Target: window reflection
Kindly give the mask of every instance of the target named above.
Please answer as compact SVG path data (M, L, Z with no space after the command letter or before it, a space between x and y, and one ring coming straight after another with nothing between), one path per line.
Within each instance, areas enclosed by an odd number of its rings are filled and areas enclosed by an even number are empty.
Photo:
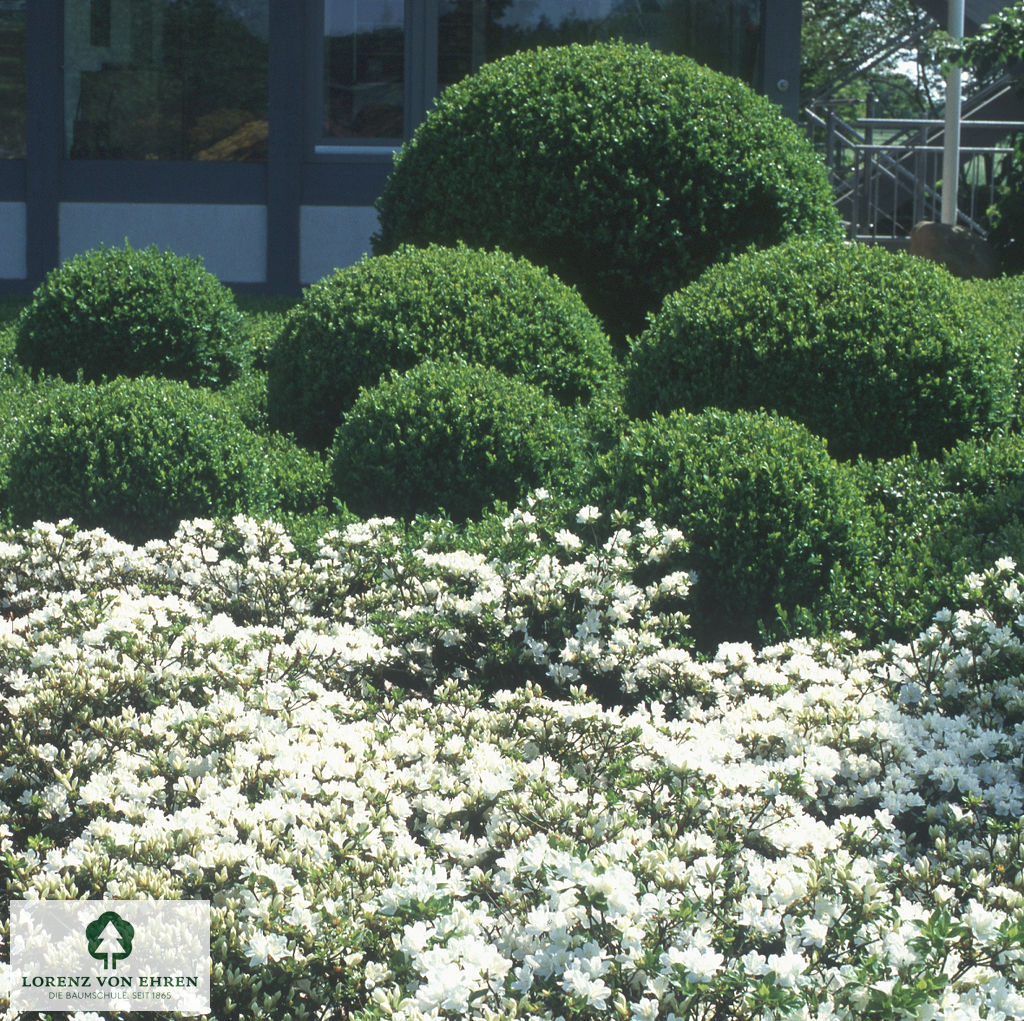
M405 42L404 3L400 0L326 0L324 31L324 131L325 137L341 139L399 140L404 132Z
M621 39L630 42L646 42L657 49L687 55L715 69L753 82L759 50L761 0L440 0L438 85L443 88L477 69L482 63L527 48Z
M245 161L266 159L268 90L268 0L91 0L65 4L65 146L70 158Z
M25 40L26 0L0 0L0 159L24 159L26 154L25 132L26 124L26 57Z

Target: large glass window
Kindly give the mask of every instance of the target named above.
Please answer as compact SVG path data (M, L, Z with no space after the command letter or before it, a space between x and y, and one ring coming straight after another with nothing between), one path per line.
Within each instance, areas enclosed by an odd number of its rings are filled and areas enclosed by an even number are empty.
M265 159L267 146L269 0L84 0L65 4L65 131L67 155L77 159L127 159L256 161Z
M438 84L441 89L477 69L482 63L525 48L614 39L645 43L668 52L685 54L713 68L751 82L755 76L760 34L760 0L603 0L440 0Z
M405 13L403 0L325 0L324 37L324 136L341 141L401 141L405 130Z
M26 122L26 55L25 40L26 0L0 0L0 159L24 159L26 154L25 132Z
M415 126L433 94L479 68L483 63L526 48L615 39L646 43L665 51L686 54L707 65L750 82L755 80L760 49L761 0L478 0L437 0L434 23L423 17L422 0L324 0L321 141L331 144L399 144ZM436 64L428 55L436 52Z

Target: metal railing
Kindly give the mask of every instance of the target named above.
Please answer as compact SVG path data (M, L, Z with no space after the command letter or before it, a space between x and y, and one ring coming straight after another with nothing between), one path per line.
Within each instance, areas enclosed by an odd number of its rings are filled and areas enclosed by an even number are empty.
M906 238L918 221L941 219L941 188L944 121L869 117L846 121L834 111L809 108L804 111L808 135L824 157L836 195L836 204L851 237L874 242ZM1024 122L971 119L962 120L957 222L983 235L982 216L994 200L997 163L1013 150L1009 143L1011 136L1024 130Z

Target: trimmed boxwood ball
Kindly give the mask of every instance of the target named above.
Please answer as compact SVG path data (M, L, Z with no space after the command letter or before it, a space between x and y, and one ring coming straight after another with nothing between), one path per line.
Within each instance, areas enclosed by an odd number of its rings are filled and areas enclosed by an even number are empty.
M624 43L549 48L517 53L491 63L446 90L400 154L377 204L380 224L374 251L385 254L403 243L465 243L477 247L500 247L547 267L576 287L616 338L642 330L646 312L657 309L665 295L697 277L705 268L751 246L766 247L800 232L840 237L841 229L824 166L800 132L779 110L740 81L702 67L690 59Z
M844 623L844 601L852 601L868 580L876 538L873 522L849 468L831 459L823 441L794 421L764 413L728 412L712 409L698 415L679 411L632 424L617 447L600 460L592 478L591 495L598 506L626 509L680 529L690 544L689 565L698 576L689 596L692 628L699 647L709 649L724 641L756 641L761 630L769 637L812 625L820 631Z
M32 392L32 406L10 453L8 495L16 524L70 517L83 527L101 527L121 539L136 543L173 534L181 519L245 512L255 514L268 512L276 501L273 484L258 437L248 432L234 412L218 396L177 381L121 378L102 384L59 384Z
M633 344L627 364L626 410L635 417L679 408L770 409L797 420L826 439L835 457L889 458L908 452L915 443L922 456L934 456L963 437L985 434L1010 420L1014 412L1014 360L1008 344L976 315L958 283L946 270L926 260L869 246L794 239L772 249L746 254L710 270L698 281L668 297L644 334Z
M554 483L568 474L580 450L578 436L564 409L532 385L485 366L425 362L404 373L396 373L377 386L363 391L337 431L332 453L334 494L352 511L361 516L396 516L411 518L420 513L443 511L456 520L470 519L495 500L515 502L539 486Z
M566 405L584 402L610 386L621 386L621 371L599 321L588 310L579 295L541 268L502 252L432 246L422 249L405 246L390 256L365 259L307 288L300 304L291 311L268 357L268 405L272 427L294 434L304 445L328 447L344 412L352 405L361 387L371 387L391 370L405 370L424 360L442 358L489 365L535 384Z
M196 260L152 247L137 251L127 244L122 248L99 248L74 257L49 273L17 321L16 356L24 366L75 381L80 375L87 381L124 376L159 376L211 387L221 387L239 375L250 347L232 293Z

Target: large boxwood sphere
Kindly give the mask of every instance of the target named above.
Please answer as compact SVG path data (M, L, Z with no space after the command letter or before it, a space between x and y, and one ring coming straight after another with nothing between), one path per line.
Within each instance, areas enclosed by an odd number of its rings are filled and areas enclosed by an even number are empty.
M670 296L629 354L626 409L635 417L680 408L771 409L797 420L826 439L837 458L898 456L917 446L922 455L933 456L963 437L987 433L1012 418L1014 411L1014 358L1004 337L989 329L954 277L931 262L869 246L794 239L775 248L747 254L710 270L698 281Z
M239 374L248 350L240 313L230 290L204 269L199 260L149 248L136 251L126 244L123 248L101 248L76 256L48 274L17 323L16 356L23 365L74 381L80 372L87 382L122 376L155 375L207 386L222 386Z
M723 640L756 640L761 629L768 635L783 633L777 606L790 618L823 630L834 624L844 625L843 608L832 597L861 589L869 576L876 539L871 516L849 468L829 457L824 442L793 421L764 413L709 411L694 415L679 411L635 423L595 470L591 493L598 506L623 508L679 528L690 544L690 561L698 580L690 592L691 622L699 646L711 649Z
M741 81L704 68L690 59L624 43L549 48L518 53L485 65L475 74L448 88L400 154L377 205L381 223L374 250L388 253L401 243L464 242L477 247L499 246L547 267L577 287L615 336L640 332L646 311L656 309L665 295L698 276L706 267L754 245L765 247L796 233L841 234L824 167L796 126Z
M473 517L495 500L514 502L539 486L559 481L569 472L579 451L578 437L564 409L532 385L485 366L425 362L404 373L396 373L377 386L363 391L338 429L332 453L335 495L357 514L411 517L442 510L458 521Z
M266 513L275 501L274 486L259 439L247 431L228 404L209 392L169 380L120 378L103 384L63 384L33 391L29 398L34 401L10 453L8 495L14 519L19 524L70 517L83 527L101 527L120 538L134 543L171 535L181 519L242 512Z
M462 246L418 249L410 246L384 257L368 258L313 285L289 314L268 358L268 408L272 425L315 447L328 447L344 412L351 406L361 387L372 386L390 370L406 370L424 359L442 359L487 364L536 384L565 405L585 402L620 380L620 369L600 324L576 293L543 269L500 251L475 251Z

